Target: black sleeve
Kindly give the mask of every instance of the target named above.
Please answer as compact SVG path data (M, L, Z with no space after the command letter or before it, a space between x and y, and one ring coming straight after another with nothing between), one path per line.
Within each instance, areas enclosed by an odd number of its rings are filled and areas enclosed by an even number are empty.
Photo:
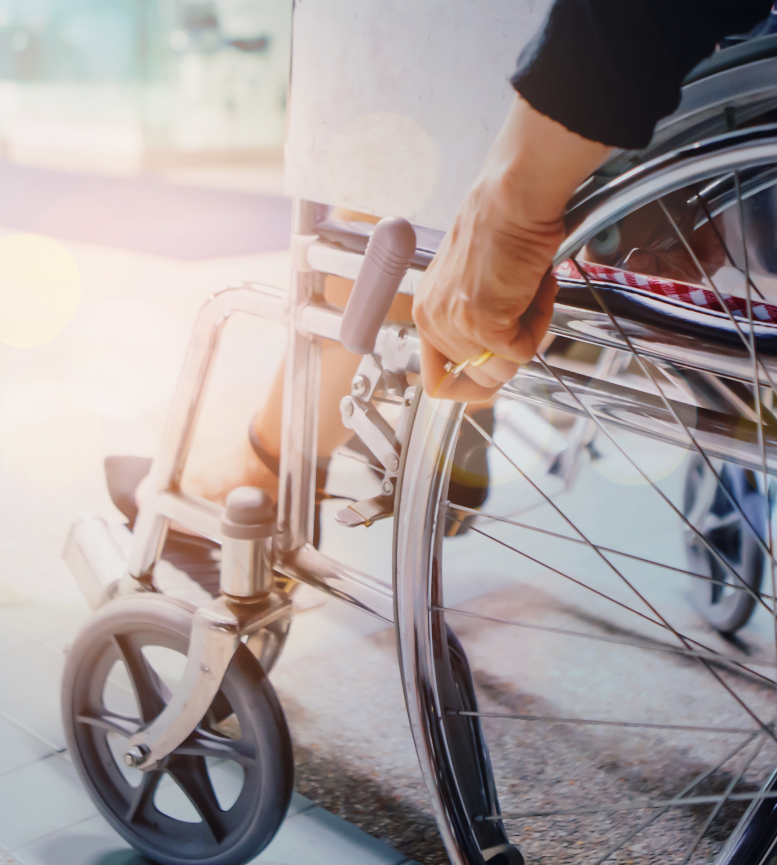
M681 83L690 70L713 51L716 44L727 34L746 33L769 14L772 0L555 0L541 30L521 54L516 74L511 79L514 87L535 109L586 138L622 148L639 149L648 145L657 120L672 113L679 104Z

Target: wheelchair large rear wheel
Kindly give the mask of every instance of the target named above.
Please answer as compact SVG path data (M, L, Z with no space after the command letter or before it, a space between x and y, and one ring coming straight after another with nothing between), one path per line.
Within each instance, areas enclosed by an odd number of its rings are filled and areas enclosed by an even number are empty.
M395 593L397 637L411 729L443 841L454 865L554 862L765 865L777 845L777 618L774 597L775 557L766 497L747 499L718 473L723 462L756 477L761 490L777 468L777 402L777 277L770 263L777 184L777 128L761 128L669 155L594 193L577 214L578 225L558 258L559 295L552 328L560 337L501 390L496 416L519 418L488 435L459 405L419 395L403 458L395 522ZM688 460L700 460L714 474L741 531L765 561L765 584L760 594L686 510L685 482ZM711 628L689 597L689 578L714 586L718 572L694 571L685 557L689 532L725 576L726 593L745 593L756 612L735 641ZM449 498L449 480L461 424L476 428L488 443L491 492L464 534L445 531L467 508ZM564 415L589 421L597 437L582 449L574 487L564 491L532 442L553 418ZM623 352L623 364L598 364L596 347ZM513 433L537 410L536 427Z
M188 604L160 595L146 594L114 600L101 609L83 628L68 653L62 685L63 719L69 752L85 786L103 816L138 852L163 865L241 865L254 857L272 840L286 813L292 791L293 763L289 732L276 694L253 655L242 644L233 658L216 698L196 731L154 770L144 772L124 766L123 755L127 739L161 712L183 671L194 609Z

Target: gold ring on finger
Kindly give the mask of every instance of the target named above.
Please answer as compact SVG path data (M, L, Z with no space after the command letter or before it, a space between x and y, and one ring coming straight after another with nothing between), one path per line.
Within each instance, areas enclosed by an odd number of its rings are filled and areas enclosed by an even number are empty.
M492 357L493 353L489 350L485 350L481 355L474 359L468 359L458 363L449 360L444 366L445 371L456 378L467 366L479 367Z
M489 350L485 350L478 358L470 361L470 365L474 367L478 367L482 365L486 362L492 357L493 357L493 353Z

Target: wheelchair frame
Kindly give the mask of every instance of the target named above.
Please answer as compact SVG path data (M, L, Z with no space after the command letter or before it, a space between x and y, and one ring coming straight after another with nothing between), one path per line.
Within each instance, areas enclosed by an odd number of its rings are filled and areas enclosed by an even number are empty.
M224 324L236 312L288 324L277 515L269 560L276 575L306 583L387 622L394 622L395 597L392 585L349 567L319 552L312 546L321 340L338 340L343 313L323 301L323 279L328 274L354 279L361 265L363 255L320 237L317 228L326 217L326 206L298 199L294 205L292 249L293 268L290 294L253 283L232 284L212 297L200 311L171 406L162 446L153 463L148 494L136 521L125 573L116 585L116 567L106 568L106 532L82 533L75 525L66 549L66 560L93 598L96 584L106 597L154 590L152 571L161 554L171 520L220 543L223 508L185 494L179 486ZM538 408L560 408L583 419L588 415L574 401L584 401L618 427L673 444L690 447L681 427L667 422L671 413L666 404L648 393L612 381L612 351L629 351L628 341L676 382L679 368L689 368L718 383L727 379L753 384L753 362L742 347L697 337L692 348L680 335L651 321L622 322L618 329L605 313L569 303L558 303L551 328L552 333L602 347L604 360L591 378L566 370L556 377L540 364L526 364L503 391ZM182 691L144 734L153 749L138 752L137 767L145 768L176 740L180 742L194 729L226 668L239 638L261 632L270 623L290 614L289 601L277 592L275 604L260 609L231 605L222 597L195 613L193 634ZM700 407L693 410L694 433L709 455L761 470L762 450L755 421L742 418L742 407L724 386L718 389L722 404L729 407L729 425L706 394L698 393ZM419 341L413 329L384 324L374 350L385 372L419 372ZM620 190L617 182L589 196L576 208L581 220L560 252L560 259L579 246L606 218L617 219L617 211L607 212L607 198ZM710 109L686 112L678 122L665 124L667 142L699 129L689 117L709 126ZM777 436L767 429L762 439L769 469L777 472ZM569 438L570 453L578 454L590 421L580 421ZM412 293L424 270L417 264L409 270L399 290ZM764 383L777 375L777 357L764 358ZM674 172L682 156L668 156L664 171ZM214 673L207 689L199 672L204 668ZM718 112L724 96L702 103ZM671 405L680 415L691 408L680 401ZM741 68L727 73L726 82L740 79ZM697 81L696 100L711 83ZM611 166L622 165L628 154L618 154ZM248 647L261 657L261 639L255 647L249 639ZM722 138L704 143L713 153ZM774 70L777 59L758 62ZM414 647L405 645L409 658Z

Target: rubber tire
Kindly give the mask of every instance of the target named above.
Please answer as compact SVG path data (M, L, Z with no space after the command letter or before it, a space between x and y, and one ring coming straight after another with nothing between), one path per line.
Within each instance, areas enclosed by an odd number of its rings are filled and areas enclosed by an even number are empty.
M711 627L724 634L731 635L745 626L754 611L757 599L747 591L734 591L718 601L712 600L713 586L707 581L691 577L691 589L695 607ZM753 527L764 538L766 528L762 494L752 471L727 462L717 471ZM743 580L757 596L760 591L765 561L763 551L746 525L740 532L738 562L728 559L738 569ZM713 556L691 531L686 528L685 541L689 570L713 577ZM686 514L692 509L696 490L702 473L710 471L700 456L694 455L689 461L685 482L683 509ZM711 506L733 512L731 503L719 487ZM716 571L723 571L722 566L715 561ZM722 555L724 551L716 545Z
M101 814L127 842L142 854L161 865L242 865L254 857L271 842L286 815L293 788L293 757L291 739L282 709L274 690L259 664L243 644L239 647L226 673L223 687L241 724L251 723L257 751L257 762L261 767L261 792L253 806L252 816L241 825L239 837L218 855L198 856L189 853L181 855L162 849L144 839L115 812L100 791L95 775L105 779L108 775L102 765L94 765L95 755L82 746L75 719L81 694L87 694L91 676L99 657L100 645L113 634L127 633L140 629L156 629L165 634L168 646L186 652L195 608L187 603L161 595L149 593L115 599L99 610L80 631L68 653L62 680L62 715L68 748L81 780Z

